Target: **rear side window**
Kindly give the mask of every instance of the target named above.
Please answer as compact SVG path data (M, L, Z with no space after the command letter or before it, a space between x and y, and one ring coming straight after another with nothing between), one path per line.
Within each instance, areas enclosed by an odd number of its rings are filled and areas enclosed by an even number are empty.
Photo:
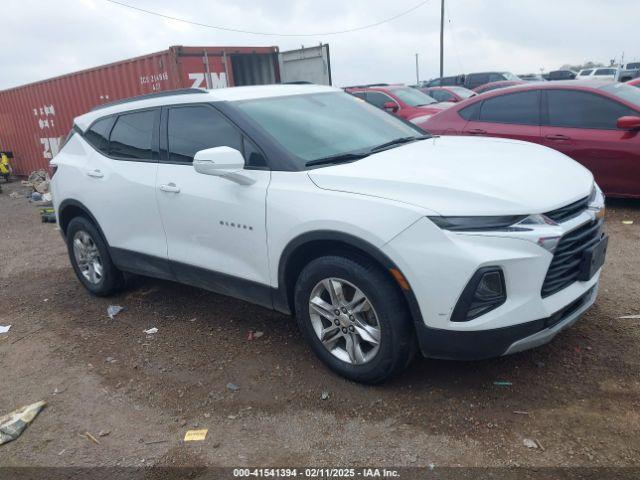
M637 115L637 113L621 104L599 95L581 91L561 90L547 90L548 122L550 126L573 128L602 129L617 129L617 118L627 115Z
M113 156L125 159L142 160L152 160L152 140L157 110L148 110L144 111L131 113L118 116L110 137L109 153Z
M585 70L580 73L580 76L588 76L594 71L592 70Z
M484 101L481 108L479 120L485 122L530 125L539 125L539 102L538 91L528 91L524 92L498 96Z
M113 117L110 117L98 120L85 132L84 137L92 146L104 154L108 154L109 134L114 121ZM67 137L70 138L71 134Z
M613 69L599 69L597 70L596 70L594 75L598 76L603 75L613 75L615 74L615 70Z
M204 149L222 146L227 146L243 152L242 137L238 129L219 113L210 107L206 106L189 106L183 107L170 108L168 118L168 136L169 162L191 163L196 152Z

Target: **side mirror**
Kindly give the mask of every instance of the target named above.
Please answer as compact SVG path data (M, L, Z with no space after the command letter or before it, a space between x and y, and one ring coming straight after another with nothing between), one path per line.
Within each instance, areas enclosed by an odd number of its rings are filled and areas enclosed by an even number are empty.
M385 102L383 105L384 110L389 111L387 112L395 113L397 112L399 108L397 104L395 102L389 101L390 102Z
M256 181L245 175L243 171L245 164L243 156L238 150L225 146L221 146L198 151L194 156L193 165L194 170L201 174L226 178L237 183L245 185L251 184Z
M617 128L624 130L640 130L640 116L624 116L617 119Z

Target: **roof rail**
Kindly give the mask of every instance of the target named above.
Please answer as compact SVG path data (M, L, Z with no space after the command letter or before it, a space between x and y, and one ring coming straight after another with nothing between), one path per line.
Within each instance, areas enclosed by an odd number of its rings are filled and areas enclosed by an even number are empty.
M113 106L141 100L163 97L168 96L188 94L207 93L207 90L199 88L186 88L180 89L170 90L146 94L126 98L103 104L98 105L92 108L91 111L97 110Z
M373 84L355 85L343 87L344 89L357 88L361 88L378 87L382 87L389 86L389 84L387 83L371 83Z

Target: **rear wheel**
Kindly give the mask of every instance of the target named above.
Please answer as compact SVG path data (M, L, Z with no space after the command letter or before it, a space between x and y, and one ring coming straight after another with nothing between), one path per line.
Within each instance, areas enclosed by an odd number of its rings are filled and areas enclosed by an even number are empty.
M339 374L353 380L368 383L381 382L402 371L413 358L416 348L409 312L397 288L383 270L364 259L350 259L338 256L325 256L310 262L301 272L295 290L295 305L298 324L303 334L315 352L328 367Z
M66 232L68 251L71 263L78 278L85 288L95 295L106 296L116 292L124 286L124 276L115 266L112 261L106 243L93 223L84 217L76 217L70 221Z

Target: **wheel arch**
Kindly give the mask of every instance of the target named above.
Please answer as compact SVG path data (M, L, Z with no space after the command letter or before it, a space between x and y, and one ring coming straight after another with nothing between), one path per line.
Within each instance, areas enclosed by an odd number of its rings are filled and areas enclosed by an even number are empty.
M88 208L82 203L73 199L67 199L62 202L58 208L57 218L58 220L58 224L65 239L68 226L72 219L78 216L82 216L88 219L95 225L103 239L108 246L107 240L99 224L94 216Z
M278 265L278 288L273 300L275 309L287 313L295 313L293 294L296 281L305 265L314 259L326 255L351 253L365 258L374 262L382 268L402 294L414 322L422 322L422 317L417 300L412 289L395 263L380 249L366 241L346 233L328 230L323 230L304 233L290 241L282 252ZM401 281L395 276L400 275ZM400 281L405 282L402 287Z

